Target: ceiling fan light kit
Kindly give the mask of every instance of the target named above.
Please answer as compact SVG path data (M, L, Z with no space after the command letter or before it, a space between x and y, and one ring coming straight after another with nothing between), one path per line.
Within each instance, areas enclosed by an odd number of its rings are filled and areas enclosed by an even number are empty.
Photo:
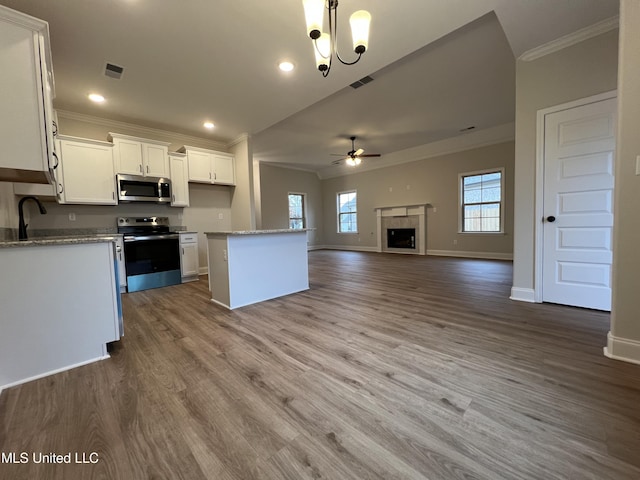
M307 32L313 43L317 69L326 77L329 73L334 55L342 63L346 65L352 65L358 62L368 47L368 41L371 16L367 11L361 10L354 12L350 18L354 51L358 56L353 62L347 62L341 58L337 46L337 18L338 0L303 0ZM322 33L325 8L328 12L329 33Z
M354 167L360 165L363 157L380 157L382 154L364 154L364 150L360 148L356 150L355 147L355 143L356 137L351 135L350 139L352 143L352 147L351 151L347 152L347 157L336 161L332 162L333 165L340 165L344 161L346 165ZM331 155L344 156L341 154L333 154Z

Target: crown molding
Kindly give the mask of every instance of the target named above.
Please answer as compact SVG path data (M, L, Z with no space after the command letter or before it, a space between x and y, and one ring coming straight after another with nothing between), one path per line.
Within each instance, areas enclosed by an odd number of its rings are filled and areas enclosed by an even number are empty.
M229 149L244 141L248 141L251 137L248 133L243 133L230 142L226 144L226 148Z
M523 53L517 60L529 62L540 58L576 44L615 29L619 27L619 16L615 16L592 25L581 29L552 41L529 50Z
M217 150L227 150L228 144L210 139L183 134L160 129L114 120L63 110L56 110L57 117L106 127L111 130L115 130L122 129L126 131L134 131L141 135L148 135L170 139L171 143L182 144L193 144L191 143L203 144L212 149Z

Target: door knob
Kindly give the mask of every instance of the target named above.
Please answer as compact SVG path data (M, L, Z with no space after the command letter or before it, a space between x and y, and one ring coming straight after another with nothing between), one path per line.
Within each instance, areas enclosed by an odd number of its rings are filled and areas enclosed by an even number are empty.
M547 217L546 218L547 222L551 223L555 222L556 218L555 216L549 216Z

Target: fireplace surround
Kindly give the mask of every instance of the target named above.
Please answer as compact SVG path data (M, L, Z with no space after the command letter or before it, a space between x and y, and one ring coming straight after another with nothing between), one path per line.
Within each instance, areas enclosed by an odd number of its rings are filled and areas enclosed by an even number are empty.
M381 207L376 208L377 226L377 251L381 252L426 255L426 209L429 204L406 205ZM401 238L398 244L388 243L389 235L389 231L399 232L394 235L394 237L399 233ZM414 232L412 240L409 230Z

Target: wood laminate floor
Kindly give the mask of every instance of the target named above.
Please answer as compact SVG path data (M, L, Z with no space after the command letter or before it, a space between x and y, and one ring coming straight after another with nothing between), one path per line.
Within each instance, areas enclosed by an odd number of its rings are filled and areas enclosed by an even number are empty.
M508 299L513 274L510 262L329 251L310 252L310 290L230 312L209 302L206 277L195 283L123 295L126 336L115 348L110 359L3 391L0 397L0 452L78 454L98 463L44 464L0 464L0 479L218 479L222 480L277 479L505 479L639 480L640 476L640 367L603 357L609 314L554 305L513 302Z

